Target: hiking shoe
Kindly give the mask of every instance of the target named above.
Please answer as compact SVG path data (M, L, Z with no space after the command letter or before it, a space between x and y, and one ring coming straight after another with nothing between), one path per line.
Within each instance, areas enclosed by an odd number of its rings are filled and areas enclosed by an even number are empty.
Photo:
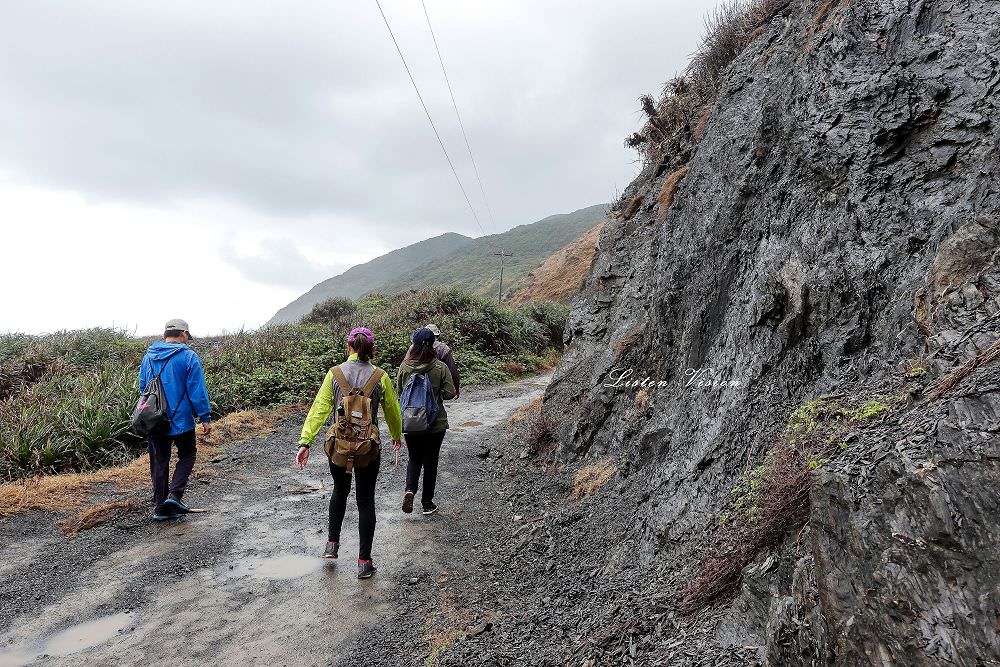
M423 505L423 515L428 516L434 514L438 511L438 507L433 502Z
M413 509L414 491L406 491L404 495L402 506L402 511L405 513L411 513Z
M359 559L358 564L358 579L368 579L378 570L373 564L373 560L363 560Z
M170 494L164 503L164 509L171 510L176 514L185 514L190 511L190 507L184 503L176 495Z
M152 519L156 522L161 522L166 521L173 518L176 518L177 514L172 514L166 513L166 510L162 510L162 511L154 513Z
M324 552L321 558L332 559L337 559L339 550L339 542L335 542L327 541Z

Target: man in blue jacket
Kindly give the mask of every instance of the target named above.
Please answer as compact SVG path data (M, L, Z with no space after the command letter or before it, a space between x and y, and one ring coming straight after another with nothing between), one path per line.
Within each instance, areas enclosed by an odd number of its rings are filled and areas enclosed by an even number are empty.
M203 436L211 433L211 409L200 359L187 345L191 338L187 321L174 318L165 324L164 340L155 342L148 348L140 369L140 393L144 391L149 381L159 374L169 410L171 427L167 434L149 437L150 466L154 499L154 521L163 521L188 512L190 508L181 500L195 462L196 451L195 414L201 423ZM178 459L173 476L168 483L171 448L175 443L178 451Z

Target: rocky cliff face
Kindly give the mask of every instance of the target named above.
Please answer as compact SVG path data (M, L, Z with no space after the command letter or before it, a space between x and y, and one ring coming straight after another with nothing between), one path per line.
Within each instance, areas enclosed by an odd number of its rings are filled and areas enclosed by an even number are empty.
M560 444L565 457L609 454L623 461L621 476L644 490L638 512L644 562L687 558L705 543L743 469L758 464L796 407L824 393L854 391L873 380L899 378L918 368L921 386L908 388L908 406L856 432L839 457L818 467L806 525L745 571L741 591L715 632L715 641L761 645L759 657L772 664L997 664L1000 655L1000 409L997 363L981 356L1000 335L1000 207L997 112L1000 95L1000 4L989 0L793 0L778 7L728 71L701 133L644 169L623 195L618 217L605 224L591 272L570 316L570 346L546 395L545 412L561 418ZM965 362L981 363L946 394L930 397L927 391ZM623 370L658 382L656 387L607 387Z

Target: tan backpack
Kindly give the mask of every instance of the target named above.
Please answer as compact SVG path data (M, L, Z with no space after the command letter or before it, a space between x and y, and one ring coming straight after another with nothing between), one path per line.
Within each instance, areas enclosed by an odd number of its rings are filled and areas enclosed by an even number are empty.
M372 394L385 372L376 367L369 379L362 388L351 387L339 366L332 369L333 376L341 389L342 397L340 405L336 408L336 417L328 432L324 445L324 451L335 465L345 467L348 474L352 473L354 467L365 467L379 454L381 445L379 430L373 418Z

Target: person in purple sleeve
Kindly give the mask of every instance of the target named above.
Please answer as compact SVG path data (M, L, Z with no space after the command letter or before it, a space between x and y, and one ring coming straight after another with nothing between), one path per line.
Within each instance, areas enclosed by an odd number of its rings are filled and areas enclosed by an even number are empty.
M447 365L451 375L455 389L455 393L454 398L458 400L460 392L460 381L457 367L452 355L450 347L440 339L441 331L434 323L426 324L424 328L428 329L435 335L434 350L436 357Z

